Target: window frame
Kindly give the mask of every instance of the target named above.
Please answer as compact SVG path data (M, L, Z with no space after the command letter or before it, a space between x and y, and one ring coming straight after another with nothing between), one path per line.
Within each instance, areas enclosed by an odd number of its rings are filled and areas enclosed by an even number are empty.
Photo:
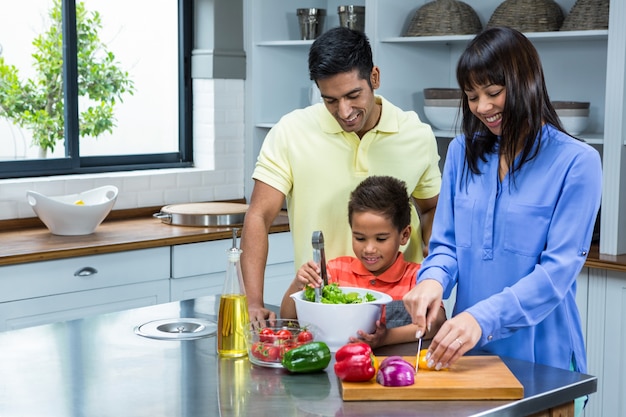
M78 97L77 61L76 4L76 0L62 0L64 105L65 115L65 158L45 159L29 159L17 161L0 161L0 179L77 174L96 173L169 168L193 167L192 93L191 60L193 44L193 0L178 0L178 115L179 119L178 136L178 152L146 154L100 156L79 156Z

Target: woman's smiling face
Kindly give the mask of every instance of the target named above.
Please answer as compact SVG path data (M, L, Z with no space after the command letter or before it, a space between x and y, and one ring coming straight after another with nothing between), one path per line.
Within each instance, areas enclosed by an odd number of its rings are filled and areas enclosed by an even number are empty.
M502 129L502 119L506 98L506 90L504 86L495 84L480 86L475 86L470 90L466 90L465 93L468 99L469 110L495 135L501 135Z

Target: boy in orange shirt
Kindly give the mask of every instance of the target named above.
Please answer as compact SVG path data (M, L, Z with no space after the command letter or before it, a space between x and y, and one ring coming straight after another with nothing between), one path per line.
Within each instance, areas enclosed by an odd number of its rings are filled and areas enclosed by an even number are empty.
M382 318L377 323L376 330L371 335L359 330L358 337L351 337L350 341L364 341L373 347L415 341L417 326L413 325L410 316L403 306L402 297L415 286L417 273L420 264L405 261L399 246L406 244L410 235L411 202L404 182L390 176L370 176L359 184L351 194L348 207L349 221L352 232L352 246L356 257L344 256L332 260L327 263L328 283L336 282L342 287L353 287L368 288L389 294L394 300L386 305ZM312 259L302 266L284 296L281 305L280 314L281 318L297 318L295 302L290 298L290 294L300 291L307 285L319 287L321 283L320 268ZM445 310L442 305L435 323L431 323L430 327L424 338L432 338L446 318Z

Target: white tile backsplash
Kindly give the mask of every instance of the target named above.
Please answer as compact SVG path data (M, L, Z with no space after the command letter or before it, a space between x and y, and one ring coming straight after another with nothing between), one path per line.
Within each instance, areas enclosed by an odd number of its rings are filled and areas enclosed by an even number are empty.
M194 159L195 167L186 169L170 169L29 178L0 180L0 220L34 217L34 213L26 199L26 190L34 190L49 196L76 193L104 185L115 185L120 189L114 210L192 202L244 198L244 171L243 167L244 121L243 114L244 80L193 79L194 106L193 111L194 127Z

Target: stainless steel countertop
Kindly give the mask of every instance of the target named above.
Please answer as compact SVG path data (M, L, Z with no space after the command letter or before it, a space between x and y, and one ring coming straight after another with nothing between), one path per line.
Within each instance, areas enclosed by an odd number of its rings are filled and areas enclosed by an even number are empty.
M138 336L133 332L136 326L155 320L180 317L193 317L215 320L215 297L202 298L165 304L47 325L0 333L0 415L4 417L101 417L122 416L127 417L282 416L481 416L515 416L526 415L555 406L596 391L597 381L595 377L506 358L502 359L524 386L525 398L518 401L395 401L342 402L332 364L322 373L293 375L281 370L252 366L247 359L222 359L215 354L215 337L185 341L157 340ZM382 350L377 354L412 354L416 349L412 343Z

